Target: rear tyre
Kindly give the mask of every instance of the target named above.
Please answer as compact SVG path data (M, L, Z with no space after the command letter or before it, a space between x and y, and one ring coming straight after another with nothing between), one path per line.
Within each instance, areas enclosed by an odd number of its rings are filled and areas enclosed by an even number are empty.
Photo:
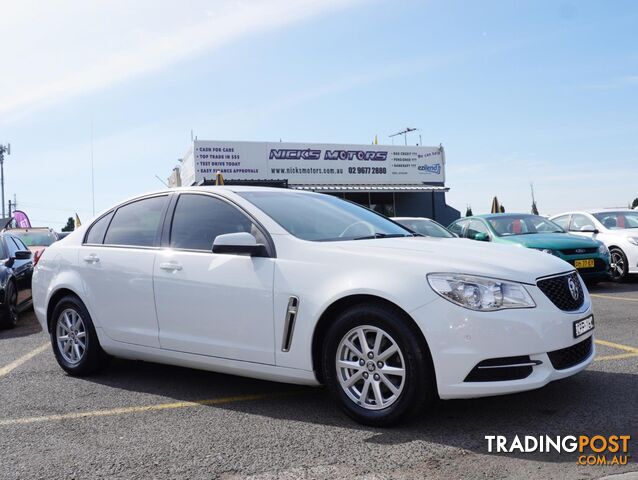
M610 249L610 255L611 269L610 273L611 277L611 280L620 283L626 281L628 277L628 264L627 257L621 249L615 247Z
M58 364L68 373L73 376L84 376L98 371L105 366L108 360L108 356L102 349L99 343L92 320L84 304L76 296L65 296L57 303L53 311L50 336L53 350Z
M418 333L412 330L401 312L383 305L356 305L341 313L327 332L323 345L322 362L324 380L330 392L347 415L362 424L381 427L391 426L415 413L435 398L436 392L434 373L429 351L417 338Z
M0 318L0 329L13 329L17 324L18 320L17 297L17 290L13 281L9 281L5 289L5 294L6 302L2 308L2 314Z

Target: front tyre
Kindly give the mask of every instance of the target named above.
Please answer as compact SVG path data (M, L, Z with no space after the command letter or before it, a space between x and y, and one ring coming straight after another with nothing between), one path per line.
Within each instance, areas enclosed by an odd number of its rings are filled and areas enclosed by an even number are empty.
M620 283L626 281L628 277L628 263L627 258L623 251L618 248L612 247L610 250L610 256L611 268L610 273L612 281Z
M84 376L97 371L105 365L108 357L100 346L91 318L86 308L76 296L66 296L59 301L53 311L51 330L50 334L53 350L58 364L68 373L73 376Z
M428 349L418 341L418 332L413 331L402 314L394 309L383 305L357 305L340 314L327 333L323 346L323 370L325 383L346 414L360 423L373 426L391 426L419 409L435 396L434 372Z

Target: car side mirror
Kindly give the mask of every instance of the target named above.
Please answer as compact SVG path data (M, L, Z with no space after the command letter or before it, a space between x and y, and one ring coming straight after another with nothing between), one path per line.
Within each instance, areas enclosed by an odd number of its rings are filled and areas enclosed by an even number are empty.
M601 232L599 230L595 228L593 229L587 227L583 227L579 230L578 230L579 232L586 233L590 233L597 234Z
M483 232L479 232L474 234L473 239L479 241L489 241L489 235Z
M20 250L15 252L14 258L17 260L27 260L31 258L31 251L27 250Z
M213 253L224 254L245 255L261 257L267 256L267 252L266 247L262 244L258 244L256 238L251 234L247 232L239 232L235 233L225 234L217 236L214 240L212 250Z

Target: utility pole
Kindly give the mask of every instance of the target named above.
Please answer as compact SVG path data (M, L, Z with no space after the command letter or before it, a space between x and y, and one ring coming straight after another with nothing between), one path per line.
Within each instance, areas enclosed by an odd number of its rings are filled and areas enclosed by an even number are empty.
M3 168L4 160L4 154L10 155L11 151L10 144L4 145L0 144L0 185L1 191L2 213L2 218L5 218L5 207L4 184L4 172Z

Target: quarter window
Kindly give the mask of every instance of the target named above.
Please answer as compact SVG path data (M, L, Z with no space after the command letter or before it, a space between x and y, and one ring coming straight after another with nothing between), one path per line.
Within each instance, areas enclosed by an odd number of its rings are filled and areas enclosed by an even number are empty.
M150 247L154 246L167 196L159 196L136 201L123 206L117 209L106 233L104 244L115 245Z
M105 236L106 230L112 217L114 212L110 212L110 213L104 216L92 225L87 235L85 243L90 244L102 244Z
M256 238L257 243L266 244L266 240L261 232L248 217L235 207L226 202L211 196L195 194L183 194L179 197L173 218L170 239L170 248L211 251L214 240L218 235L243 232L251 233Z

